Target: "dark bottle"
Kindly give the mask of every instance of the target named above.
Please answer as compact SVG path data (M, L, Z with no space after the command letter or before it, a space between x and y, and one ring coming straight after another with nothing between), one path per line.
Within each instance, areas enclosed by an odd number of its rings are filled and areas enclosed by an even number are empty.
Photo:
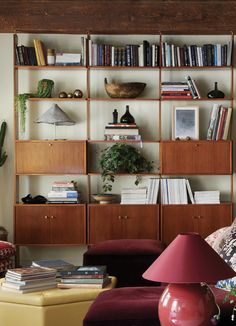
M225 96L225 95L222 91L218 90L217 83L216 81L215 83L215 89L209 92L207 95L208 98L224 98Z
M117 124L118 122L118 113L117 109L114 109L113 114L113 124Z
M130 114L129 109L129 105L126 105L126 110L125 114L121 117L120 122L123 123L129 124L134 123L135 123L135 121L134 117Z

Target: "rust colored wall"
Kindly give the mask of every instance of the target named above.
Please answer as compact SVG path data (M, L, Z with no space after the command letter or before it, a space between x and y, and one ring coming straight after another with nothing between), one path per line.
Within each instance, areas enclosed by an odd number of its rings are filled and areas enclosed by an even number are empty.
M189 1L127 0L114 0L58 1L10 1L0 0L0 32L31 31L45 32L49 31L51 32L84 33L88 32L95 33L156 33L160 31L167 32L181 32L192 31L196 33L207 33L236 31L236 1L229 1L225 0L219 1Z

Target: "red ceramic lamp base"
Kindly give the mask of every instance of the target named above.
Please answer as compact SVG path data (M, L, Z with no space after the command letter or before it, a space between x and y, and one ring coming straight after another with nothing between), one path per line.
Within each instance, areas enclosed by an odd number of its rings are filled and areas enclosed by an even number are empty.
M204 285L196 284L169 284L163 293L160 299L159 304L159 318L162 326L211 326L213 325L211 321L212 317L217 314L217 308L214 297L208 286Z

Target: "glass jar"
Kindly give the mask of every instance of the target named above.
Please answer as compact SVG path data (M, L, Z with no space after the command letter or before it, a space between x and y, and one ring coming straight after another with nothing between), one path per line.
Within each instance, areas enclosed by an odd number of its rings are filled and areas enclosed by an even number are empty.
M47 49L47 64L50 65L55 65L55 50L53 49Z

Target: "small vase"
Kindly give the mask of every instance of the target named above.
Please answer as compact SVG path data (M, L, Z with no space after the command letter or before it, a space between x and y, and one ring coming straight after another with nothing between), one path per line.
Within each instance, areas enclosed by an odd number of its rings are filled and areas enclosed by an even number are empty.
M118 122L118 113L117 109L114 109L113 114L113 124L117 124Z
M225 96L225 95L222 91L218 90L217 83L218 82L215 82L215 86L214 90L210 91L207 95L208 98L224 98Z
M126 105L126 110L125 114L121 117L120 122L123 123L129 124L134 123L135 123L135 121L134 117L130 114L129 109L129 105Z

